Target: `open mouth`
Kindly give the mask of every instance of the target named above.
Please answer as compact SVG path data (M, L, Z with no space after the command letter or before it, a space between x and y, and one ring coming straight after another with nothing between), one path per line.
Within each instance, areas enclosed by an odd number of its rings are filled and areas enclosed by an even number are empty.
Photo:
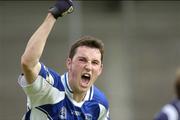
M81 77L82 79L82 84L83 86L87 86L91 78L91 75L88 73L84 73L84 75L83 73Z

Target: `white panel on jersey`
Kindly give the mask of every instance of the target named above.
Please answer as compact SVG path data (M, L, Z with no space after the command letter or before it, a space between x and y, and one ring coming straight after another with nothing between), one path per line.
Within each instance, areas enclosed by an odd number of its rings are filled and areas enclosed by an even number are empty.
M100 114L98 120L109 120L106 118L109 118L109 110L107 111L106 109L103 105L99 104L100 110Z
M167 105L165 107L164 106L162 111L168 116L168 120L178 120L178 114L175 108L173 108L175 107L169 104Z
M26 81L25 78L26 77L21 77L19 81L20 85L22 86L24 90L27 95L30 102L30 103L27 104L31 107L34 107L46 104L54 104L59 102L64 99L65 95L65 92L64 91L60 91L56 88L54 87L49 83L41 76L38 76L36 80L31 84L28 85L24 82L22 81Z
M46 116L48 115L43 112L37 109L32 109L31 113L30 120L49 120L51 118L50 120L52 120L53 120L49 115L49 118L48 117Z

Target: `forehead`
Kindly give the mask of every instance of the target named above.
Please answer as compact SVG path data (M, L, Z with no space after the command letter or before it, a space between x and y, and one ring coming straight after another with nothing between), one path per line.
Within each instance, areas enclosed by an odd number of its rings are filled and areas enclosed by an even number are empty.
M78 57L85 57L90 59L94 59L101 60L101 54L99 50L100 49L94 48L93 48L85 46L81 46L77 48L75 56Z

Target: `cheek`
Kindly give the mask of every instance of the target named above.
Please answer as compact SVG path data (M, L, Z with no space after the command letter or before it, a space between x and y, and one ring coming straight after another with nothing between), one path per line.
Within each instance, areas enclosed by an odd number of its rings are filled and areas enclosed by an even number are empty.
M78 62L77 61L74 65L74 66L77 70L78 67L79 69L84 67L84 65Z
M94 69L93 73L95 78L97 78L101 73L101 69L99 68L94 68Z
M102 69L102 66L97 66L96 69L97 73L101 73Z
M77 72L81 70L83 67L83 65L77 63L73 63L75 64L72 64L71 68L72 70Z

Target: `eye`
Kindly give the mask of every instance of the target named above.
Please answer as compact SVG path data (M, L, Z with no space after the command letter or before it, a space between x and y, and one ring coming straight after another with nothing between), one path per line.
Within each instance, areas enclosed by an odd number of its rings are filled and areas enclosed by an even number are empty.
M99 65L99 61L95 60L91 62L93 63L91 64L98 65Z
M84 58L79 58L79 61L82 62L86 62L86 59Z

